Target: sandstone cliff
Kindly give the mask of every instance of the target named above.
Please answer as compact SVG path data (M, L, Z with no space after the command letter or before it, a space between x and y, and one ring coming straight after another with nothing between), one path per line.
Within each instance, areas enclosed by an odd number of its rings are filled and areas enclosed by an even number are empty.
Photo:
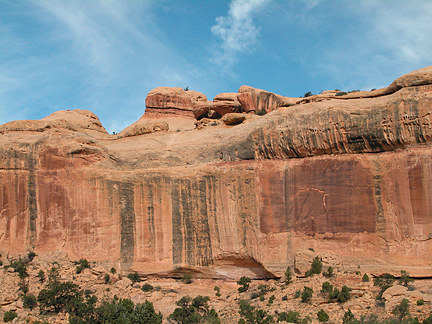
M268 115L245 119L244 123L234 126L217 124L200 130L191 128L197 111L223 106L217 101L209 102L202 94L177 89L174 96L164 88L148 94L146 112L141 120L118 135L109 135L93 113L81 110L57 112L40 121L19 121L0 125L0 253L14 255L34 251L39 254L63 251L72 259L86 258L90 260L118 264L123 270L176 277L186 270L202 277L274 277L282 274L288 265L301 264L302 251L312 249L330 265L341 268L360 267L369 271L408 270L412 276L432 276L432 151L430 147L432 132L432 66L399 78L387 88L342 96L324 95L295 100L244 87L237 96L222 96L225 109L230 98L237 111L246 105L271 111ZM184 131L177 131L163 118L186 119Z

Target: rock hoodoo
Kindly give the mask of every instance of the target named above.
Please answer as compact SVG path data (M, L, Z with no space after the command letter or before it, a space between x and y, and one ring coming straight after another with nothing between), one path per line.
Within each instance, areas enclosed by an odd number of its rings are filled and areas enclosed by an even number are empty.
M237 94L221 95L220 99L209 102L204 95L179 88L157 88L148 94L144 118L117 135L108 135L94 113L79 110L58 112L39 121L19 121L0 125L0 254L22 255L32 250L40 255L61 251L73 260L81 258L120 265L122 270L164 276L174 276L191 271L197 276L222 278L281 276L288 265L303 271L308 251L326 257L322 260L337 268L357 268L376 273L406 270L413 276L431 276L432 230L432 126L430 118L432 111L432 66L399 78L389 88L340 96L327 93L307 102L299 98L290 99L243 86ZM171 127L169 119L186 120L193 125L200 110L208 112L222 102L225 108L217 111L220 115L264 109L270 113L264 116L251 116L235 126L205 120L198 129L183 131Z

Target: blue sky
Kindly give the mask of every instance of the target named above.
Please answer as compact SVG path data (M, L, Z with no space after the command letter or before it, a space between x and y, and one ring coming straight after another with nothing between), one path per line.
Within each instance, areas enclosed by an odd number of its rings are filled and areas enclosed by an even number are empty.
M386 86L398 77L413 70L432 65L432 1L298 0L165 1L113 0L37 0L33 1L0 0L0 124L16 119L40 119L60 109L89 109L95 113L109 132L118 132L140 118L144 112L144 100L150 90L159 86L179 86L202 92L211 100L217 93L236 92L241 85L247 85L292 97L298 97L309 91L314 93L335 88L347 91L356 89L367 90Z

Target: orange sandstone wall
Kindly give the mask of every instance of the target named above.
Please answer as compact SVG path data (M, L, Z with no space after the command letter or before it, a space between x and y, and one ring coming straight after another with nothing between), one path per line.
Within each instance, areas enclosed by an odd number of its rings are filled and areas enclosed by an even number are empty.
M1 171L0 202L3 207L1 215L1 249L12 254L23 254L29 250L41 253L59 250L66 251L71 259L86 258L90 260L119 262L124 270L132 270L147 274L175 275L186 269L198 272L202 276L225 277L240 275L263 276L280 275L287 265L292 265L296 251L313 247L317 253L332 253L345 260L346 265L353 259L366 266L378 260L384 264L430 267L429 255L432 251L432 206L431 169L432 153L429 148L417 148L403 151L374 154L317 157L305 159L274 161L233 162L179 172L174 175L161 171L153 173L127 172L100 175L91 170L75 169L24 171Z

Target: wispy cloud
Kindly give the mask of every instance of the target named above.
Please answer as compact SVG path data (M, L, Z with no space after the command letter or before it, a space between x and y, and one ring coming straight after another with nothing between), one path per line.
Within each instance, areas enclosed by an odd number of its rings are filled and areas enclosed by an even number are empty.
M260 32L260 28L254 24L254 17L268 0L233 0L230 4L227 16L223 16L216 18L216 24L211 29L212 33L218 38L220 39L220 48L213 60L217 65L226 69L229 70L236 61L239 54L251 49L256 43Z
M422 62L431 61L430 54L432 51L432 44L430 41L432 38L432 27L430 23L430 18L432 15L432 2L426 1L401 2L395 5L392 2L376 3L372 5L368 0L367 3L376 15L372 16L375 35L381 36L375 39L376 44L380 43L382 47L388 50L395 59L406 61L405 68L409 68Z
M345 90L359 89L366 90L387 86L396 78L406 73L432 64L430 54L432 50L432 27L429 20L432 15L432 2L424 1L407 2L403 1L379 1L364 0L358 1L353 6L351 2L340 4L339 13L335 18L340 20L349 19L354 22L341 31L331 46L322 47L322 57L316 57L312 71L317 74L327 75L336 87L346 87ZM308 17L312 20L319 12L311 12ZM327 26L320 25L316 28L322 28Z
M11 5L9 12L0 17L0 30L3 46L8 41L7 47L3 47L4 57L0 62L0 84L4 86L0 92L3 93L0 111L8 111L9 106L21 111L32 109L33 113L14 114L13 119L24 118L41 118L54 111L61 109L89 109L96 113L109 131L118 131L136 121L144 112L144 98L151 89L161 85L172 86L191 84L190 80L192 75L198 75L193 66L164 41L164 36L154 21L153 12L155 1L54 1L42 0ZM25 20L15 19L26 10ZM28 37L29 32L34 33L34 37ZM27 25L28 21L32 21L32 25ZM8 117L0 122L7 122Z

